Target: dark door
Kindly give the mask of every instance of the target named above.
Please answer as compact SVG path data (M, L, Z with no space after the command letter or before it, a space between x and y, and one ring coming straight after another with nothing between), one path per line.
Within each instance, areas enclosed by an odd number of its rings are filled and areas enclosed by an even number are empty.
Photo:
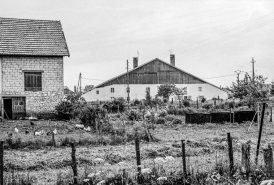
M12 99L4 99L4 118L7 119L12 119Z

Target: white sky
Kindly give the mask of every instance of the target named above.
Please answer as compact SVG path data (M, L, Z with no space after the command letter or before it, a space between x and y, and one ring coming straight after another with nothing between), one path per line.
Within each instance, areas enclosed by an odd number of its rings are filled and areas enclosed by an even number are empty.
M132 58L137 56L137 50L139 53L139 65L156 58L169 62L170 49L175 54L176 66L186 71L218 86L228 86L236 79L235 70L251 72L252 68L250 61L254 56L256 74L267 76L270 83L274 76L273 72L274 66L274 1L268 1L250 0L246 1L226 0L171 0L107 0L23 0L1 0L0 11L0 17L55 20L61 21L71 56L64 58L65 80L65 85L72 89L78 82L78 76L81 71L83 78L88 78L93 80L83 79L82 85L97 85L102 82L120 74L126 72L126 59L132 68ZM240 78L245 77L241 73Z

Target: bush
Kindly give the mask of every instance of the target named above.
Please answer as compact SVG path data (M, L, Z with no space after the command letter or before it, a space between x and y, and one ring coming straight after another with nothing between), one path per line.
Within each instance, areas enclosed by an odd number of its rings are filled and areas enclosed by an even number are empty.
M190 107L190 102L186 100L184 100L183 103L184 107Z
M135 99L133 103L134 106L141 105L142 103L140 100L136 99Z
M182 120L177 118L175 118L174 120L173 118L172 124L182 124Z
M176 116L172 115L168 115L164 118L168 121L172 121L177 118Z
M161 111L160 113L159 111L158 117L165 117L167 115L167 111Z
M211 110L209 109L213 108L213 104L207 103L205 104L203 104L202 107L203 108L207 110Z
M138 112L132 110L128 113L127 118L128 116L128 120L132 121L139 120L141 117L142 116L138 114Z
M161 117L160 117L156 120L156 124L164 124L166 121L166 119Z
M111 101L108 101L103 104L103 108L107 109L108 112L116 113L119 112L124 112L125 108L125 100L122 98L117 98Z
M62 119L68 119L66 120L77 117L78 115L81 111L82 107L86 105L86 101L81 97L81 94L75 93L71 94L68 94L61 102L60 101L56 107L55 105L55 109L57 112L58 116Z

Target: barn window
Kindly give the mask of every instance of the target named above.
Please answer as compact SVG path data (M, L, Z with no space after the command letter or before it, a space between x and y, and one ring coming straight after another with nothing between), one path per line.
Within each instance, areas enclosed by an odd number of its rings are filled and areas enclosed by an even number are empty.
M99 94L99 90L98 91L97 89L96 94Z
M25 91L42 91L42 72L25 72L24 75L25 87Z
M198 91L201 92L202 91L202 87L198 87Z
M114 93L114 88L111 88L111 93Z

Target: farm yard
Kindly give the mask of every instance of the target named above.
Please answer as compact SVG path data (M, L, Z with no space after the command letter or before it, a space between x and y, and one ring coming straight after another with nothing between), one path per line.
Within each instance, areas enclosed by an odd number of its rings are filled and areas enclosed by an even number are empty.
M181 140L185 140L186 148L186 166L190 180L185 184L229 184L238 182L241 178L237 169L241 164L241 144L248 142L251 147L251 170L255 171L255 151L258 138L258 127L255 122L250 127L250 122L217 124L213 123L197 124L185 124L185 116L158 113L159 117L155 118L155 124L151 124L151 117L144 116L146 120L132 119L133 112L117 113L107 114L107 124L103 123L101 129L88 127L82 128L80 119L73 119L66 121L56 121L40 120L36 121L22 120L7 120L1 123L1 140L4 140L4 181L11 184L13 180L20 184L32 184L68 184L73 182L73 173L71 165L71 150L70 143L75 143L78 174L78 184L85 184L96 184L104 180L117 178L123 176L129 185L137 182L136 176L137 170L136 160L135 141L137 135L140 141L141 166L145 184L180 184L176 178L180 179L183 169ZM265 117L265 121L262 135L261 148L274 143L274 132L273 123L268 123L269 117ZM228 131L231 134L234 154L235 177L229 181L229 168L227 136ZM263 154L261 149L259 160L257 183L265 178ZM55 129L54 142L52 136Z

